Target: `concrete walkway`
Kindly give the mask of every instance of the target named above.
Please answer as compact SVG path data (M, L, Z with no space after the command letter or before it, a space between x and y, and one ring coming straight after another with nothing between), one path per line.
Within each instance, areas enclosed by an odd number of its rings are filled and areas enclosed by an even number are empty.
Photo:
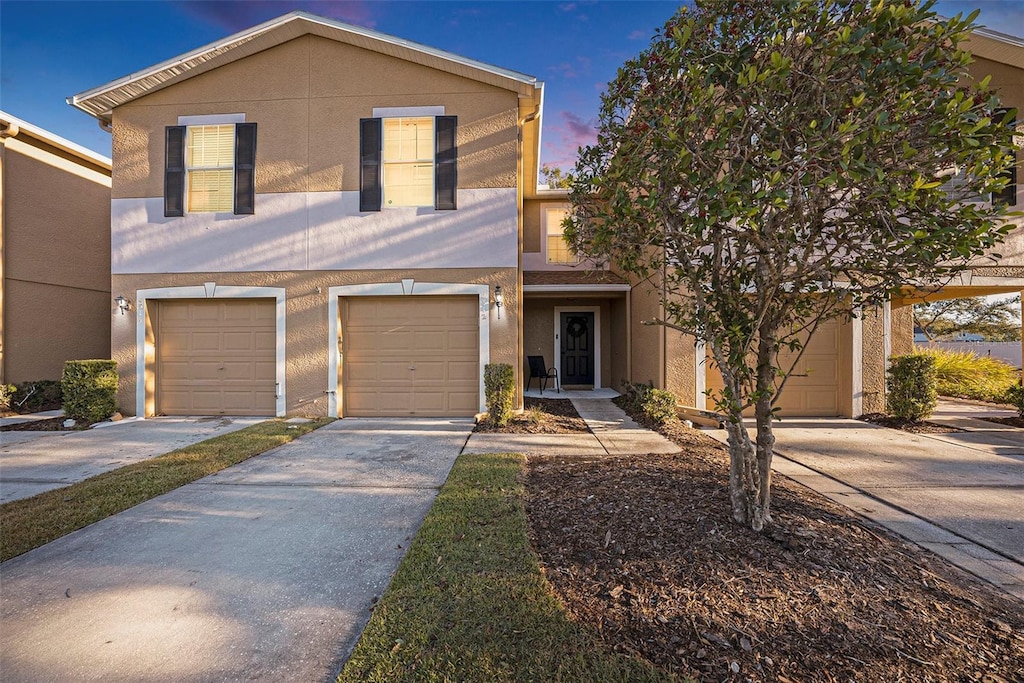
M217 417L211 418L167 417L111 423L107 426L80 431L56 432L13 431L0 433L0 503L26 498L51 489L60 488L110 470L160 455L185 446L258 423L262 418Z
M781 421L774 427L777 440L774 469L886 527L1024 600L1024 430L1006 430L985 421L977 429L958 434L911 434L854 420L836 419L796 418ZM725 430L712 430L707 433L724 442Z
M279 448L147 502L4 563L0 615L0 675L4 681L332 681L368 619L372 602L384 590L473 426L469 420L365 420L349 418L332 423Z
M651 453L679 453L679 447L653 431L641 427L608 398L572 398L571 402L591 431L568 434L524 434L472 433L463 453L486 453L507 452L561 456L637 455ZM556 393L546 392L544 398L560 398ZM573 395L586 394L593 396L592 392L572 392ZM570 392L562 392L562 399Z

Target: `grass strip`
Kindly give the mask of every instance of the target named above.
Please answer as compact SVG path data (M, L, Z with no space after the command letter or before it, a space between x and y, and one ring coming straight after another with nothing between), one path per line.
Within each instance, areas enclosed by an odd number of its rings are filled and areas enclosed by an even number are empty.
M665 681L673 678L639 659L612 653L566 616L543 576L528 540L522 480L524 457L512 454L462 455L456 462L446 482L338 679L339 683L361 681L456 681L461 682L548 681Z
M30 498L14 501L0 505L0 562L12 558L133 506L288 442L334 420L321 418L305 423L289 424L282 420L270 420L184 447L175 451L100 474L69 486L44 492Z

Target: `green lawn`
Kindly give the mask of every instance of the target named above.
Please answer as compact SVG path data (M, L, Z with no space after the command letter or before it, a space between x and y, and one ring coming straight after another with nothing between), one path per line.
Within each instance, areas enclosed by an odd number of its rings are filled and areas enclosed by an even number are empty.
M333 420L322 418L307 423L289 424L282 420L270 420L92 477L70 486L45 492L32 497L0 505L0 561L7 560L72 532L188 483L286 443Z
M553 681L655 681L674 680L645 662L609 652L584 629L568 619L540 571L537 559L529 546L521 480L525 458L514 454L461 455L372 617L337 681L450 681L454 682Z

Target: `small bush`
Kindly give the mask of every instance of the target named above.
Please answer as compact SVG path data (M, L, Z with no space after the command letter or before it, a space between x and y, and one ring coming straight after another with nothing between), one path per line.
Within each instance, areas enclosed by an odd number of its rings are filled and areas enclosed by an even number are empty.
M931 355L918 353L892 357L887 374L887 384L886 407L888 413L895 417L907 420L918 421L931 415L937 405L936 374L936 361Z
M1003 402L1013 405L1018 411L1019 416L1024 418L1024 385L1020 384L1016 384L1010 386L1005 392L1002 398Z
M625 401L633 411L642 413L655 423L663 424L676 418L676 398L671 392L654 388L652 384L647 384L623 382Z
M485 396L488 412L488 421L499 426L507 425L513 414L515 398L514 385L514 372L511 365L503 363L492 363L486 365L484 374Z
M979 356L969 351L960 351L956 352L934 349L928 349L919 353L935 358L936 365L937 389L940 395L967 398L986 401L999 401L1008 389L1020 380L1019 372L1011 366L999 360L986 356Z
M16 385L10 384L0 384L0 411L7 411L11 409L11 404L12 398L17 389Z
M76 360L66 362L61 384L63 396L65 414L73 419L90 423L104 420L115 412L118 381L115 360Z
M62 399L61 382L54 380L40 380L38 381L18 383L16 392L11 399L11 409L21 413L31 413L49 410L56 410L62 407Z

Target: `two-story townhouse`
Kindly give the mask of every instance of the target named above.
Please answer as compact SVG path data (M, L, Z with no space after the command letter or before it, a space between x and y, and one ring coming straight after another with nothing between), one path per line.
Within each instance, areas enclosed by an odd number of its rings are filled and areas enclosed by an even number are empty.
M60 380L66 360L107 357L110 346L109 314L113 306L110 293L110 160L40 127L5 112L0 112L0 384Z
M132 314L112 316L112 351L122 377L120 405L128 414L257 414L469 416L483 409L483 366L489 362L512 363L520 390L529 376L525 357L538 354L558 369L563 386L618 387L623 380L648 381L673 391L686 404L704 407L717 375L692 338L648 322L661 317L656 284L631 282L608 269L577 262L560 236L568 193L537 188L543 85L535 78L354 26L295 12L68 99L71 104L97 117L113 133L112 293L130 301ZM790 415L859 415L882 405L886 357L910 345L909 298L850 322L837 321L818 331L788 387L783 412ZM1011 106L1024 65L1018 41L982 30L973 41L979 74L1006 71L998 85ZM974 284L990 293L1024 287L1024 263L1017 230L1002 258L974 271Z
M111 219L113 293L131 300L132 314L112 317L112 356L119 364L121 409L141 415L167 414L474 415L483 405L482 367L490 361L517 364L520 348L520 208L525 165L536 163L543 86L536 79L358 27L295 12L73 97L68 101L112 127L113 171Z

